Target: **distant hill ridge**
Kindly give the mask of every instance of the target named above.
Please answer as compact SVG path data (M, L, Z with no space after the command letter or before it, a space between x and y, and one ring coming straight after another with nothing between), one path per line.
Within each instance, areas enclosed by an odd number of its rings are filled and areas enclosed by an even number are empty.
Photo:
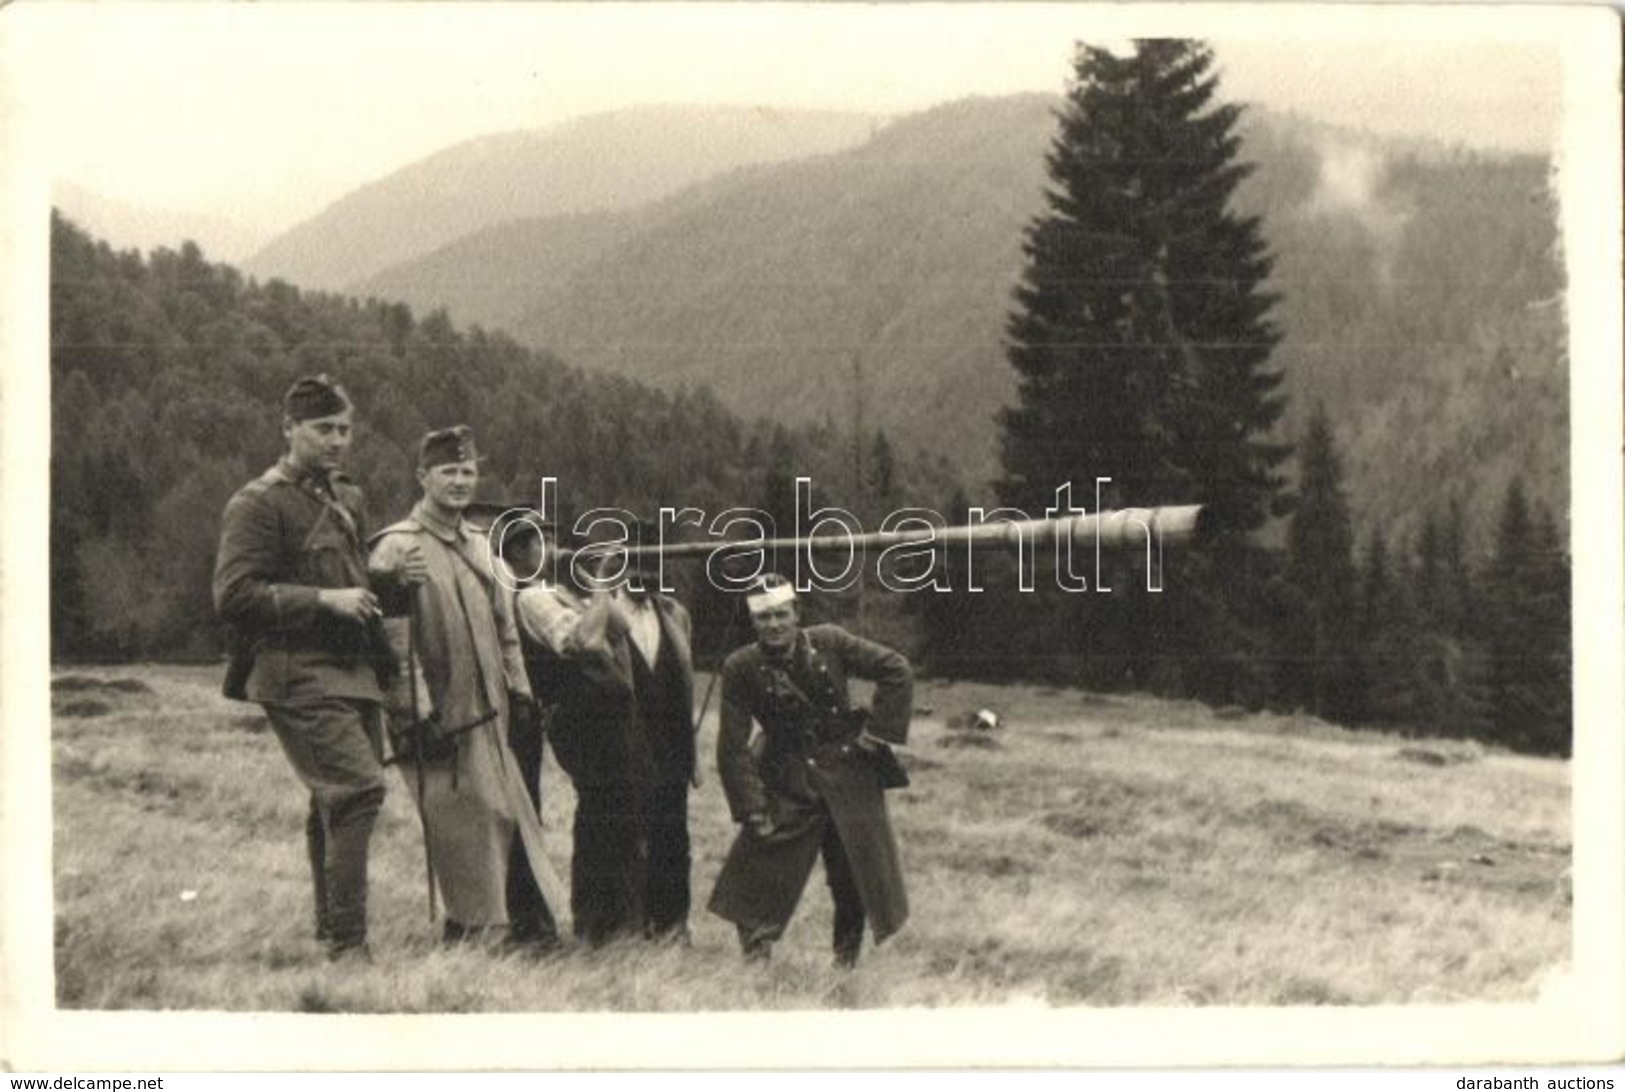
M335 290L493 223L534 216L570 214L634 206L739 166L809 155L848 146L866 138L880 119L867 114L755 107L667 105L634 108L574 119L547 128L483 135L452 146L357 189L269 243L244 264L246 272L263 277L279 277L308 288Z
M355 194L303 228L313 256L336 241L384 233L384 244L352 241L337 249L376 268L401 248L416 251L385 270L329 274L344 291L448 309L457 321L499 329L587 368L622 372L659 385L706 382L735 410L793 421L848 420L860 404L867 425L886 427L903 448L920 446L949 458L973 484L997 473L996 412L1014 390L1002 342L1025 226L1040 209L1058 97L1033 94L962 100L882 124L872 119L830 118L831 147L769 162L710 164L693 183L660 182L642 201L631 184L609 188L624 204L495 220L534 175L517 169L537 134L507 134L458 146L489 150L468 161L452 148L369 189L424 197L412 179L478 179L509 202L444 198L451 212L419 232L412 215ZM1557 512L1567 510L1567 370L1555 221L1544 158L1470 150L1352 130L1255 108L1246 116L1244 156L1258 166L1238 195L1242 211L1264 216L1284 339L1276 357L1293 400L1286 428L1293 431L1318 399L1331 409L1360 534L1377 524L1401 535L1415 529L1419 513L1462 498L1482 544L1490 507L1516 472ZM677 117L705 129L688 108L583 118L542 135L567 147L595 149L601 167L635 173L658 143L630 152L615 142ZM454 237L449 224L471 214L487 221Z
M644 208L577 218L541 218L496 226L350 287L353 292L448 308L461 320L496 327L591 367L621 371L661 383L714 382L725 401L748 401L762 412L799 419L848 410L853 394L843 386L857 354L866 379L865 396L887 424L898 423L900 407L914 419L913 437L943 438L933 420L960 425L978 416L966 442L980 452L970 463L986 465L988 389L962 383L964 371L987 363L955 335L966 326L999 328L1011 278L1019 265L1021 228L1043 191L1042 145L1054 103L1048 95L1027 95L953 103L894 122L861 146L831 154L733 172ZM906 357L933 356L941 367L917 390L918 369L887 363L900 344Z
M450 309L457 319L507 331L576 364L664 384L705 382L739 411L795 421L848 418L861 401L867 422L952 459L974 481L997 472L995 412L1014 392L1001 341L1012 288L1022 269L1022 230L1041 207L1057 97L1036 94L962 100L894 121L863 144L829 154L735 171L636 209L500 223L349 287L354 291ZM1294 429L1318 399L1332 410L1359 525L1413 530L1418 513L1460 495L1480 524L1512 474L1521 472L1558 512L1567 506L1567 384L1554 213L1541 157L1483 153L1319 124L1254 108L1246 116L1244 156L1258 167L1237 195L1240 212L1262 215L1276 264L1270 287L1282 296L1273 316L1285 334L1275 361L1287 372Z

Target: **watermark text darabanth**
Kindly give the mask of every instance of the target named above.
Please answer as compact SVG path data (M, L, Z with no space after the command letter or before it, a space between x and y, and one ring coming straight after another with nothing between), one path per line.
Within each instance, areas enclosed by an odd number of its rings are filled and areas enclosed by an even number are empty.
M788 575L799 592L841 592L859 581L869 549L878 549L875 577L885 589L896 592L985 591L977 576L977 549L1001 545L1016 554L1019 591L1037 590L1037 555L1046 548L1052 555L1054 586L1071 593L1112 591L1102 578L1105 549L1143 548L1147 591L1163 591L1163 533L1149 508L1104 509L1099 496L1109 477L1096 478L1094 514L1074 502L1070 481L1055 489L1055 501L1039 519L1016 507L970 508L966 526L951 527L941 513L925 507L902 507L885 516L877 531L866 530L853 512L838 506L814 506L811 477L796 477L794 525L786 536L766 510L734 506L711 516L694 507L661 507L656 520L646 521L624 508L602 507L583 512L568 529L574 540L588 543L569 552L567 577L579 587L624 585L642 592L652 577L656 590L669 593L668 563L679 559L700 560L711 586L726 592L746 592L768 573L773 555L791 557ZM557 478L544 478L539 506L510 508L493 520L487 540L492 574L507 588L543 574L515 571L503 549L511 527L529 523L556 545L551 516L556 510ZM950 551L964 549L963 588L954 588L948 560ZM635 555L652 555L655 564L646 568L633 563Z

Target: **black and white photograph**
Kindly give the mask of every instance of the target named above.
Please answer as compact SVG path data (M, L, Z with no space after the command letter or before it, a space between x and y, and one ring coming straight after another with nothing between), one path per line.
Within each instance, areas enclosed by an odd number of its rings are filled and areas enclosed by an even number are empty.
M4 862L0 1066L17 1071L883 1069L1610 1065L1625 1055L1625 918L1620 29L1615 12L1582 5L915 3L20 3L0 9L1 397L0 853Z

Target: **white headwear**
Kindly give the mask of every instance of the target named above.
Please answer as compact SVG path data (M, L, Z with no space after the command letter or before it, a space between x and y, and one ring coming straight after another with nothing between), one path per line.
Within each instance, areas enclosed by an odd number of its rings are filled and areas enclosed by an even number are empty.
M779 606L795 602L797 598L793 586L781 577L770 577L764 579L761 585L747 596L746 600L749 611L754 615Z

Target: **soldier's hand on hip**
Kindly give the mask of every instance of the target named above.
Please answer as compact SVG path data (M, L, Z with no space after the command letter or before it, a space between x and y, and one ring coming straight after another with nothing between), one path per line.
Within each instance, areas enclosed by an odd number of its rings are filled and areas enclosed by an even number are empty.
M352 621L363 623L380 616L381 612L377 596L370 590L363 588L346 588L342 589L319 589L318 602L329 611Z
M745 825L755 834L759 837L765 838L771 836L774 830L774 826L771 818L766 812L753 812L745 817Z

